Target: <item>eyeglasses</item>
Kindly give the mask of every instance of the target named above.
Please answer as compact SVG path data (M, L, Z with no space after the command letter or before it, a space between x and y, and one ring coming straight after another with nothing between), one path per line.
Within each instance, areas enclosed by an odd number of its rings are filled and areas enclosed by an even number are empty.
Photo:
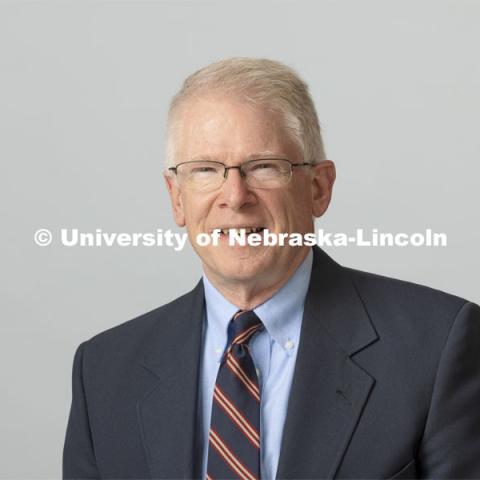
M168 169L176 174L179 186L189 189L203 192L212 191L218 188L224 183L227 178L229 170L238 169L241 176L250 188L271 189L280 188L287 184L291 179L294 167L310 166L313 164L307 163L292 163L285 159L271 158L268 159L261 159L249 160L238 166L227 166L221 162L213 161L192 161L180 163L174 167Z

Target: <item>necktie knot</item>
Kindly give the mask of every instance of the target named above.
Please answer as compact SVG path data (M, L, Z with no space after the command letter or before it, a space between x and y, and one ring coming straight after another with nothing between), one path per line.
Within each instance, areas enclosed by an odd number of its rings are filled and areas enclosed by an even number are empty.
M255 334L257 332L263 328L263 324L257 315L252 311L238 311L229 324L229 338L232 338L231 344L244 345L248 345L249 342Z

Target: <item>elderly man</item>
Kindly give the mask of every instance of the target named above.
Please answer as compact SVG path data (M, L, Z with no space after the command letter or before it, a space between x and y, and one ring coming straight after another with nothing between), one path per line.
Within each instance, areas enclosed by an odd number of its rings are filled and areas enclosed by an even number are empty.
M309 234L314 231L314 217L320 217L329 206L335 175L334 165L324 154L317 115L306 85L293 70L273 60L234 58L212 64L190 76L172 102L169 114L166 179L177 225L187 228L190 241L201 259L204 275L194 290L172 302L84 342L76 353L73 371L73 398L64 451L64 478L237 478L241 479L400 478L480 478L480 308L460 298L416 285L344 268L317 247L300 246L231 245L230 234L242 231L247 237L261 232ZM198 233L216 236L218 243L201 246L196 241Z

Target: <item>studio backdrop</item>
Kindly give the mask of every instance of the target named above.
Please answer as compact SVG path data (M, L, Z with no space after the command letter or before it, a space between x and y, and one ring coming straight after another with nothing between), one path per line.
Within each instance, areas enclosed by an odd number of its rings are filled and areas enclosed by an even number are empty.
M169 102L187 75L213 61L232 56L267 57L294 67L309 85L319 114L328 158L336 163L337 177L331 207L315 226L327 234L323 248L342 265L427 285L479 302L479 209L480 41L480 2L467 0L373 1L177 1L4 1L0 1L0 208L2 213L0 365L1 381L0 478L59 478L61 455L71 398L72 357L78 344L96 334L161 305L191 289L201 276L201 266L190 245L178 250L173 245L109 245L104 234L183 232L174 223L163 178L166 114ZM374 244L381 234L404 234L408 245ZM83 246L73 240L80 233L100 234L101 244ZM357 238L359 228L364 242L333 242L335 232Z

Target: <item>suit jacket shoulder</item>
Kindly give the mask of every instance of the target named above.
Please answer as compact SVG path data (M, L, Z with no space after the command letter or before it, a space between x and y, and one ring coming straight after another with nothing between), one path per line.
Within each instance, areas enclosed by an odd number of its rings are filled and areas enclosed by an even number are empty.
M200 281L193 291L167 304L99 334L79 346L74 359L72 405L64 448L63 465L64 478L184 478L193 476L193 460L184 462L184 448L194 448L198 374L204 300L203 285Z
M477 406L480 396L480 308L466 300L420 285L342 267L319 249L314 249L314 261L310 286L306 301L294 381L290 397L278 474L280 478L479 478L480 462L476 453L480 450L480 417Z
M433 340L438 337L445 338L462 307L469 302L462 298L425 286L410 282L348 268L345 268L375 327L379 333L388 331L390 336L395 337L395 341L401 343L402 339L415 340L418 344L431 345Z
M182 327L188 329L193 309L202 303L203 291L203 285L201 280L194 289L168 303L111 328L97 334L82 344L87 356L96 364L95 370L104 371L101 367L111 363L113 368L118 369L122 360L137 359L147 357L152 348L167 349L172 348L170 335L182 333ZM169 344L165 344L165 339L169 339Z

